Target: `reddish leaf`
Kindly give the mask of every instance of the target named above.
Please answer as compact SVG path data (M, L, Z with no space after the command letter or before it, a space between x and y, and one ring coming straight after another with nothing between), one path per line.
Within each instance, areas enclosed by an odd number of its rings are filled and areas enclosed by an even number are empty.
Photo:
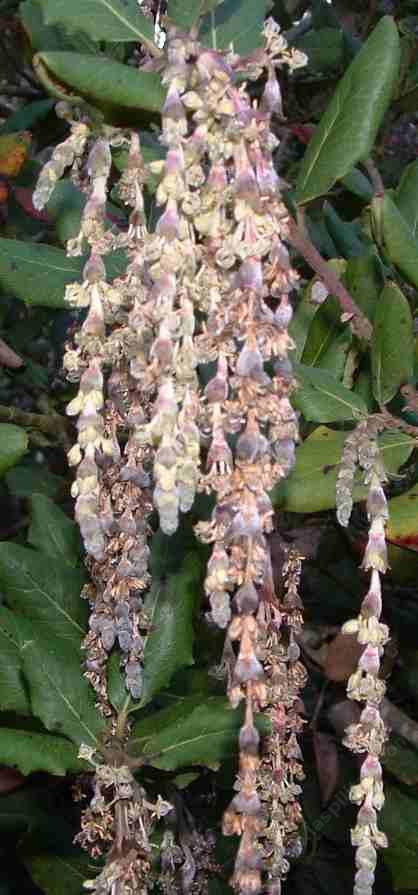
M31 134L27 131L22 131L17 133L2 135L0 137L0 175L13 178L17 176L27 157L31 140Z
M355 634L344 634L339 632L329 645L324 664L324 673L328 679L337 682L341 682L346 681L355 670L357 666L358 660L364 648L363 646L359 644Z
M45 212L36 210L33 205L32 199L33 193L32 189L25 187L15 187L13 193L14 197L18 203L30 217L48 224L49 220L48 214Z

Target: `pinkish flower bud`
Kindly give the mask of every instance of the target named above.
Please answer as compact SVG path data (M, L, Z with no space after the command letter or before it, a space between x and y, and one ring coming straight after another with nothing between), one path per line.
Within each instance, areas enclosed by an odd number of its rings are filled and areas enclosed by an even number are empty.
M168 200L165 212L161 216L158 221L156 227L156 232L170 241L179 238L180 232L180 220L177 209L177 203L173 200Z
M364 761L361 766L360 773L360 778L363 779L366 777L371 777L371 778L380 780L382 776L382 767L379 760L376 756L372 755L368 755Z
M183 172L185 165L184 160L184 156L183 151L181 147L177 147L174 149L170 149L167 153L165 164L165 171L167 175Z
M108 141L100 139L96 141L91 150L88 158L87 167L88 174L93 180L97 178L107 177L109 173L112 162L112 158Z
M273 448L274 455L277 461L287 473L295 465L296 459L295 444L292 439L280 439L274 443Z
M279 84L273 68L271 67L269 71L269 75L262 95L260 106L261 111L270 114L275 113L281 117L283 117L283 112L281 92Z
M163 118L168 118L174 121L178 121L185 120L186 118L185 110L178 91L175 87L171 87L168 93L162 108L161 114Z
M253 582L248 582L243 584L236 593L233 600L234 609L240 614L245 615L252 615L257 611L259 603L259 596Z
M358 665L362 671L375 675L378 673L380 665L380 656L378 648L369 644L364 650L360 657Z
M262 266L260 260L256 258L250 257L243 262L238 272L237 279L238 285L243 289L248 289L258 293L263 291L263 279Z
M367 511L369 518L380 517L386 521L388 518L388 511L387 500L383 488L380 484L375 484L370 488L367 499Z
M213 165L210 172L207 183L208 189L213 191L220 192L224 191L227 185L227 177L225 167L223 162L218 162Z
M286 295L284 295L281 300L280 304L275 313L274 318L275 325L280 329L286 330L292 318L293 314L293 310L291 305Z
M229 809L247 815L258 815L261 809L261 803L258 794L254 792L247 794L242 791L241 790L233 799L230 804Z
M250 724L246 724L241 729L239 739L240 750L251 755L257 755L259 749L260 737L258 732L254 725Z
M238 357L236 368L236 373L240 376L245 377L249 377L256 380L263 371L263 359L261 354L257 347L252 348L245 344Z
M83 280L93 284L106 279L106 273L104 264L101 256L96 253L92 252L83 269Z

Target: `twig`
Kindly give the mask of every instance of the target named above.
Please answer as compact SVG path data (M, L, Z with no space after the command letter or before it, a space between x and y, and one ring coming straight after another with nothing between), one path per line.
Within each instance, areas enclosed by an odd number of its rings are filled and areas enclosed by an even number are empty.
M364 162L364 166L368 173L376 196L383 196L385 191L383 181L379 171L371 158L369 158Z
M23 361L17 353L12 349L0 338L0 365L2 365L12 369L17 369L23 366Z
M42 92L31 87L26 87L23 85L0 85L0 95L9 96L13 96L32 99L32 100L41 97Z
M9 407L4 405L0 405L0 420L13 423L29 429L35 429L43 432L44 434L52 436L59 441L67 445L69 441L68 432L69 423L66 419L58 414L39 414L27 412L14 407Z
M396 734L400 736L406 741L416 748L418 748L418 723L414 721L385 697L384 697L380 705L380 713L387 726ZM345 700L333 705L328 712L328 717L335 730L339 735L343 735L344 731L349 725L358 721L359 713L359 707L349 700Z
M345 287L334 271L330 268L310 240L305 227L303 213L300 209L297 223L290 217L289 222L289 241L297 250L309 265L322 279L329 292L338 298L343 312L352 318L353 329L359 337L369 341L372 335L372 326L370 322L358 307Z

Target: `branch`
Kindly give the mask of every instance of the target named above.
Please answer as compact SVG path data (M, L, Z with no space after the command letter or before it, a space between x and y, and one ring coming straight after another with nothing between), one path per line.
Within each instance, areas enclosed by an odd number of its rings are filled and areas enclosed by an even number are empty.
M330 268L312 243L306 231L302 212L298 212L298 224L290 217L289 222L289 241L297 250L309 265L322 279L329 292L338 298L343 312L351 317L354 332L361 338L370 341L372 334L372 327L371 323L356 304L343 284L334 271Z
M39 414L27 412L14 407L9 407L4 405L0 405L0 420L16 424L25 428L38 430L54 438L67 446L69 442L69 438L68 433L69 423L66 418L56 414Z
M418 723L414 721L385 697L384 697L380 705L380 713L388 728L416 748L418 748ZM328 718L338 735L343 735L345 730L349 725L358 721L360 710L359 706L349 700L345 700L333 705L328 712Z

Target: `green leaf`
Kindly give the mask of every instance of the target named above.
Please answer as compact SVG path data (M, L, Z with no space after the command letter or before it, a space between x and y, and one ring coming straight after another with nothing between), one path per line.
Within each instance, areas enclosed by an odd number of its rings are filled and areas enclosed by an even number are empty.
M350 172L341 179L342 184L347 190L360 199L366 202L370 202L374 193L373 188L368 178L355 166Z
M404 494L390 499L389 504L389 520L387 528L387 537L389 541L401 546L410 548L414 550L418 550L418 486L416 483L412 488L408 489Z
M304 366L300 364L295 364L295 374L300 385L292 397L292 402L308 421L323 422L332 422L344 420L358 420L367 413L367 407L360 397L342 385L329 373L324 370Z
M46 852L33 855L23 855L24 864L37 887L46 895L69 895L80 895L84 891L83 886L85 880L91 878L93 871L90 858L83 854L69 854L59 855Z
M0 476L4 475L12 466L13 468L27 450L28 446L28 437L24 429L12 424L0 423Z
M416 797L408 795L396 786L388 784L385 787L385 802L381 816L381 825L389 840L389 847L385 849L383 855L385 862L392 872L395 890L414 889L418 886L418 863L416 859L418 847L418 803Z
M9 292L29 305L39 305L51 308L61 308L66 307L64 299L66 285L81 280L85 257L67 257L65 251L48 245L31 243L10 239L0 239L0 285L5 292ZM121 274L126 266L124 253L115 252L108 256L106 267L110 279Z
M77 751L73 744L62 737L21 729L1 728L0 735L0 763L8 767L16 767L25 776L37 772L44 772L60 776L65 775L67 771L79 771L86 768L77 757Z
M310 142L303 159L297 183L296 199L300 203L306 202L329 191L337 179L344 177L356 163L367 158L370 154L379 127L392 96L399 70L400 50L398 33L392 17L384 16L348 68L338 86Z
M69 31L77 31L81 29L92 37L95 41L104 40L111 42L139 42L155 51L153 22L143 14L135 0L75 0L70 4L65 0L40 0L45 16L46 24L61 24Z
M387 192L382 199L380 197L373 199L372 210L381 221L381 234L384 248L389 259L400 271L406 279L418 288L418 240L415 239L409 224Z
M267 12L268 3L264 0L225 0L214 10L206 15L202 21L199 38L205 46L215 49L226 49L233 45L234 51L241 55L249 54L262 45L262 31Z
M63 570L62 558L48 557L29 548L3 541L0 545L0 585L7 605L27 617L39 623L40 628L44 628L53 641L54 637L74 642L78 645L86 630L87 605L79 598L85 579L84 570L67 567Z
M401 385L410 381L413 375L415 349L412 316L408 302L396 284L390 282L385 285L376 308L371 350L371 355L373 386L374 397L379 404L386 404L394 397Z
M29 688L32 711L42 722L46 729L65 735L78 746L82 743L95 744L105 722L95 706L94 692L83 675L80 668L81 658L80 649L69 642L58 637L51 637L51 633L41 624L17 614L0 607L0 628L17 635L25 679Z
M235 754L238 750L238 734L243 718L243 710L233 710L224 698L208 697L203 703L201 697L197 699L188 699L180 701L174 706L153 714L134 725L130 747L134 755L155 756L149 760L152 766L168 770L174 770L191 765L201 764L210 766ZM265 733L269 730L269 722L261 718L257 720L259 728Z
M406 167L394 196L395 203L404 219L408 224L412 235L418 237L418 159Z
M23 301L30 305L43 305L47 307L60 308L64 306L64 291L66 285L80 279L81 275L81 264L79 258L67 258L64 251L50 246L40 244L36 245L9 239L0 239L0 284L5 292L10 292Z
M61 560L67 565L72 566L78 565L81 551L81 544L78 526L50 499L46 496L41 494L34 494L31 500L31 523L28 535L28 540L31 545L50 557Z
M0 128L0 133L5 134L18 132L24 130L29 130L36 124L44 119L50 113L54 106L54 101L50 99L34 101L19 109L7 118L5 122Z
M327 72L331 69L335 69L343 64L345 52L344 45L344 37L341 29L333 28L322 28L317 30L312 29L295 42L295 46L307 55L309 68L315 69L323 72Z
M399 736L391 732L390 741L385 749L382 760L385 770L394 776L401 782L408 786L416 787L418 784L418 749L414 748Z
M272 492L274 506L292 512L304 513L317 512L336 507L336 483L338 467L341 459L346 433L332 430L324 426L319 426L296 450L296 463L289 477ZM414 447L414 440L405 434L397 432L386 432L378 439L386 471L390 474L398 472L399 468L406 462ZM355 502L365 499L367 495L367 487L357 483L362 480L359 473L353 496Z
M60 477L52 473L46 468L33 465L21 465L15 467L6 474L5 479L8 488L16 497L23 498L30 498L34 492L42 493L50 497L54 497L65 488L65 481Z
M339 254L347 259L364 254L365 250L364 244L360 237L361 233L361 229L359 224L348 221L344 221L337 213L333 207L329 202L325 202L323 208L324 220L328 231L337 248Z
M202 564L198 555L188 554L178 572L168 577L154 581L145 603L145 609L151 628L145 642L144 653L144 683L140 706L146 705L156 693L168 685L172 677L180 668L193 664L193 632L192 619L199 592L199 586L202 576Z
M190 30L193 26L197 25L202 15L214 9L223 0L168 0L167 11L167 16L171 22L184 31Z
M372 322L373 321L376 308L384 283L381 265L375 251L369 252L369 254L350 258L347 263L343 279L354 301Z
M28 692L24 681L17 632L11 627L7 630L0 628L0 711L13 711L20 715L29 715L31 712Z
M339 380L343 376L346 358L352 339L350 328L341 324L341 309L339 301L333 296L329 296L319 308L311 324L302 357L302 364L327 370Z
M25 0L19 7L19 14L24 30L29 41L33 52L42 51L53 51L57 50L80 51L88 53L99 53L101 47L79 28L75 33L69 34L63 27L47 25L40 0Z
M39 76L58 81L66 92L70 88L73 93L86 99L96 106L112 109L118 115L121 109L134 111L138 121L142 116L140 112L157 113L161 110L166 93L158 73L139 70L109 59L99 63L96 56L67 52L45 52L37 54L34 60L34 66Z

